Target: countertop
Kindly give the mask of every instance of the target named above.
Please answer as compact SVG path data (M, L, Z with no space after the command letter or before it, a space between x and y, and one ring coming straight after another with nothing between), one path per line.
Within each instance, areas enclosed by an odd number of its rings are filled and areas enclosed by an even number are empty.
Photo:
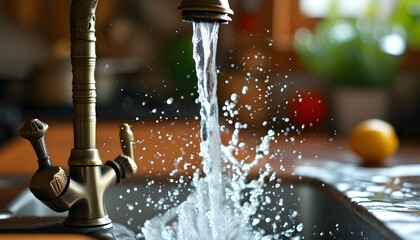
M137 175L146 178L153 178L157 177L163 179L173 171L175 164L180 166L180 174L193 171L194 166L199 166L201 159L198 155L200 138L199 132L200 128L198 121L185 121L148 123L129 122L134 133L136 142L135 147L136 162L139 169ZM322 159L358 163L358 159L349 149L345 137L322 133L314 133L309 131L300 134L291 132L286 134L279 131L275 140L270 142L270 152L260 164L262 167L268 160L276 172L286 174L293 173L293 166L303 159ZM37 170L37 161L35 153L28 141L19 136L0 147L0 176L30 176ZM50 126L45 137L48 151L54 165L58 165L67 170L67 163L73 144L73 136L72 123L65 121L44 121ZM103 162L113 159L121 153L119 134L119 129L121 122L111 121L97 121L97 147ZM384 164L387 166L420 163L420 144L412 141L401 141L400 147L396 154ZM266 135L267 129L247 129L240 133L240 142L245 142L246 146L241 148L238 158L242 159L249 154L248 162L255 156L255 147L261 143L261 137ZM222 136L222 143L227 144L231 137L233 130L226 130ZM254 172L259 171L257 166Z

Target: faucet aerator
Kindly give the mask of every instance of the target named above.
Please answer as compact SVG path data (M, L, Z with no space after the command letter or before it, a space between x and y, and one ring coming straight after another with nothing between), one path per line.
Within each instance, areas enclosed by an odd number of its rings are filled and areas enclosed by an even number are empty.
M227 23L232 21L231 17L234 13L230 8L228 0L183 0L181 4L178 9L181 13L181 19L188 22L214 22Z

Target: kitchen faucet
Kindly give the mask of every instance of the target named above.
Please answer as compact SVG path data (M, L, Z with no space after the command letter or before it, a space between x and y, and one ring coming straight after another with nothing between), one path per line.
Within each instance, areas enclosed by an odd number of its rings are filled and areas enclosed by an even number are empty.
M70 17L71 47L71 60L73 68L73 121L74 147L71 151L68 162L69 168L69 177L62 168L52 165L45 143L44 136L49 126L37 119L33 119L27 122L20 131L20 135L29 140L34 148L37 155L39 168L33 176L30 183L30 189L33 194L46 205L57 212L69 211L64 223L68 226L87 227L107 225L111 223L103 203L103 194L107 188L127 177L134 175L137 170L137 166L134 160L133 146L134 142L133 134L128 124L122 124L120 134L123 153L114 160L106 162L103 166L96 145L96 91L94 74L96 62L95 44L96 40L95 33L95 27L97 0L72 0L71 5Z
M64 221L64 226L75 227L87 227L112 226L112 222L108 215L103 202L103 197L107 188L114 184L119 183L122 179L133 176L137 170L133 149L134 137L129 125L123 124L120 130L120 136L123 154L103 164L96 146L96 85L94 76L96 63L96 39L95 35L96 11L98 0L72 0L70 12L71 52L71 58L73 77L72 87L73 95L73 123L74 145L68 161L69 171L68 176L62 168L53 165L48 154L44 136L48 129L48 125L37 119L28 120L19 131L20 135L30 141L37 155L39 168L33 176L30 182L30 189L34 196L50 208L58 212L68 211L68 215ZM184 0L178 8L181 13L181 19L188 21L216 21L224 23L228 22L233 12L230 8L227 0L220 1L208 0Z

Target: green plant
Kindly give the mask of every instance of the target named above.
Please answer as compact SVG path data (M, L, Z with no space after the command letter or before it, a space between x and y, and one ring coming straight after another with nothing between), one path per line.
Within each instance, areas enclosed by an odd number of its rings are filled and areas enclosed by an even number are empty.
M416 48L420 48L420 0L399 0L399 4L398 4L394 13L391 19L393 23L401 25L404 28L407 35L407 43L411 46Z
M404 53L405 48L404 29L398 25L394 24L389 21L381 20L373 16L372 12L368 12L365 16L357 18L347 18L341 17L333 12L331 17L320 21L313 33L306 29L301 29L296 32L295 37L295 49L300 59L310 70L327 76L333 83L343 85L372 87L389 85L393 80L397 71L400 60L400 56Z

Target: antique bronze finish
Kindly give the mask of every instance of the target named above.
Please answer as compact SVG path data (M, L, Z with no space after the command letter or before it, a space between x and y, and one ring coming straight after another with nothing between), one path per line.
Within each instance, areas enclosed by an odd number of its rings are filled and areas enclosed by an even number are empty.
M39 168L30 181L30 189L37 198L52 209L59 212L69 211L68 215L64 222L67 226L88 227L103 226L111 223L103 203L103 195L108 187L119 182L126 177L131 177L137 170L133 150L134 137L128 124L122 124L120 134L123 153L114 160L106 162L103 166L96 145L96 90L94 74L96 64L95 41L96 43L95 30L97 0L73 0L71 4L70 18L71 44L71 58L73 69L73 119L74 147L71 152L68 162L69 166L69 177L61 167L53 166L48 155L44 138L48 125L36 119L28 121L20 131L20 135L29 140L33 146L38 158Z

